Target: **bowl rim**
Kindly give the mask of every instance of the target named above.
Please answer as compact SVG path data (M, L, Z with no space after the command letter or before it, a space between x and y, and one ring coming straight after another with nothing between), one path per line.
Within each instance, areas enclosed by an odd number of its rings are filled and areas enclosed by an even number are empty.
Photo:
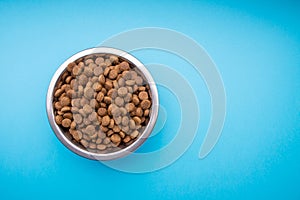
M46 102L46 107L48 119L50 125L56 136L64 145L66 147L73 152L83 157L94 160L111 160L119 158L126 156L136 150L140 146L142 145L152 132L158 116L159 103L158 94L157 88L152 76L145 66L136 58L130 54L122 50L114 48L100 46L102 47L97 47L86 49L75 54L70 57L61 64L54 74L50 82L47 93ZM65 70L68 64L82 57L93 54L112 54L123 58L131 63L140 70L146 79L150 87L150 90L152 97L151 115L148 124L143 132L133 143L126 147L118 151L107 153L94 153L83 149L76 145L67 138L59 126L56 124L54 116L53 102L54 92L55 86L61 75Z

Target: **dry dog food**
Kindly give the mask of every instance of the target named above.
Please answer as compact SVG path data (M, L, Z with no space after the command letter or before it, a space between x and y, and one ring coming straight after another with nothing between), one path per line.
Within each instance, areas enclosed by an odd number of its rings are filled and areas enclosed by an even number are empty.
M141 71L130 63L120 57L109 54L93 54L81 58L73 62L68 64L67 68L60 77L55 87L53 104L56 124L60 126L64 131L66 136L76 144L86 149L91 152L102 153L106 153L116 151L131 144L141 135L148 123L150 118L152 105L150 88Z

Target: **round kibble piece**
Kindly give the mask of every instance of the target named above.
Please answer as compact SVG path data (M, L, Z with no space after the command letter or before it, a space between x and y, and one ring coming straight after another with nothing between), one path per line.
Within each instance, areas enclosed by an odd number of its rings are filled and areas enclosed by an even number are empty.
M80 85L86 85L86 84L88 81L88 79L86 75L82 74L81 74L78 79L80 80L78 80Z
M125 106L128 112L132 112L135 108L135 105L132 103L127 103L129 104L125 104L127 105Z
M102 57L98 57L97 59L96 57L95 63L98 65L104 62L104 59Z
M84 91L84 96L89 99L91 99L94 95L94 90L91 88L86 88Z
M138 75L135 79L135 80L138 85L142 85L143 83L143 79L139 76Z
M126 87L122 87L118 89L118 95L122 97L123 97L128 93L128 89Z
M83 109L84 113L88 114L92 112L93 110L91 106L87 104L86 103L83 107Z
M62 123L63 117L59 115L57 115L56 117L55 115L55 120L58 125L61 125Z
M108 126L110 122L110 117L107 115L103 117L102 120L102 125L104 126Z
M85 130L86 133L90 135L93 135L91 134L95 133L95 127L92 125L88 125Z
M148 99L148 93L144 91L143 91L141 92L140 92L138 97L139 97L140 100L144 100Z
M121 139L120 135L116 134L113 134L113 136L112 134L110 138L113 143L118 143L122 140Z
M117 70L111 70L109 73L108 77L110 78L108 79L115 79L116 78L118 74Z
M71 101L69 97L62 97L62 98L60 102L62 107L70 105Z
M95 67L93 71L95 76L98 76L103 73L103 71L102 67Z
M124 61L122 62L121 62L119 66L120 66L120 70L125 71L125 70L129 70L129 68L130 68L128 63Z
M127 126L129 122L129 118L126 116L125 115L122 119L122 125L126 126L126 124Z
M67 118L68 119L63 119L62 122L62 126L66 128L70 127L71 123L71 120Z
M115 102L116 105L119 106L123 106L124 102L124 99L120 97L116 97Z
M99 108L97 112L100 117L101 115L101 117L106 115L107 113L107 109L103 108Z
M150 108L151 104L152 103L148 100L143 100L141 103L142 110L143 108L144 110Z

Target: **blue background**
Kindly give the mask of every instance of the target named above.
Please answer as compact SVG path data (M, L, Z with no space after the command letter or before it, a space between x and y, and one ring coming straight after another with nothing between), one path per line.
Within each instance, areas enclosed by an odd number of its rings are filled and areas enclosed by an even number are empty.
M295 1L234 1L153 1L149 2L107 1L50 2L28 1L0 1L0 55L1 67L0 90L1 94L0 131L0 187L1 199L27 198L36 199L50 199L62 197L96 199L110 198L177 199L300 199L300 43L300 3ZM210 117L210 99L206 88L200 76L196 75L188 64L173 55L152 50L133 53L143 62L155 62L168 65L180 73L191 83L198 97L201 114L197 136L192 145L179 160L168 167L155 172L143 174L129 174L113 170L100 163L82 158L67 150L57 139L48 124L45 108L46 91L52 75L64 60L78 51L94 46L113 35L128 29L155 26L173 29L188 35L204 47L217 65L225 85L227 97L227 113L225 125L220 140L211 153L203 160L198 160L198 153L207 129ZM168 116L165 127L154 137L150 138L139 151L155 150L168 143L174 136L179 106L178 102L168 104L168 99L175 98L167 89L159 87L160 98Z

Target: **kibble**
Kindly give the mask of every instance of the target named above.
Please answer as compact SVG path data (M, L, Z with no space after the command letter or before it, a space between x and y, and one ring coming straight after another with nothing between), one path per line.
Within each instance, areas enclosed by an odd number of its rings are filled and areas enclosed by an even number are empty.
M61 123L63 127L67 128L70 127L71 123L71 120L67 118L65 119L63 119Z
M55 87L53 104L56 124L69 134L78 145L87 150L93 152L108 152L117 151L120 146L123 148L129 145L139 137L149 121L151 114L151 99L150 88L141 72L122 58L114 55L100 54L93 54L78 59L67 66L67 70L63 72Z

